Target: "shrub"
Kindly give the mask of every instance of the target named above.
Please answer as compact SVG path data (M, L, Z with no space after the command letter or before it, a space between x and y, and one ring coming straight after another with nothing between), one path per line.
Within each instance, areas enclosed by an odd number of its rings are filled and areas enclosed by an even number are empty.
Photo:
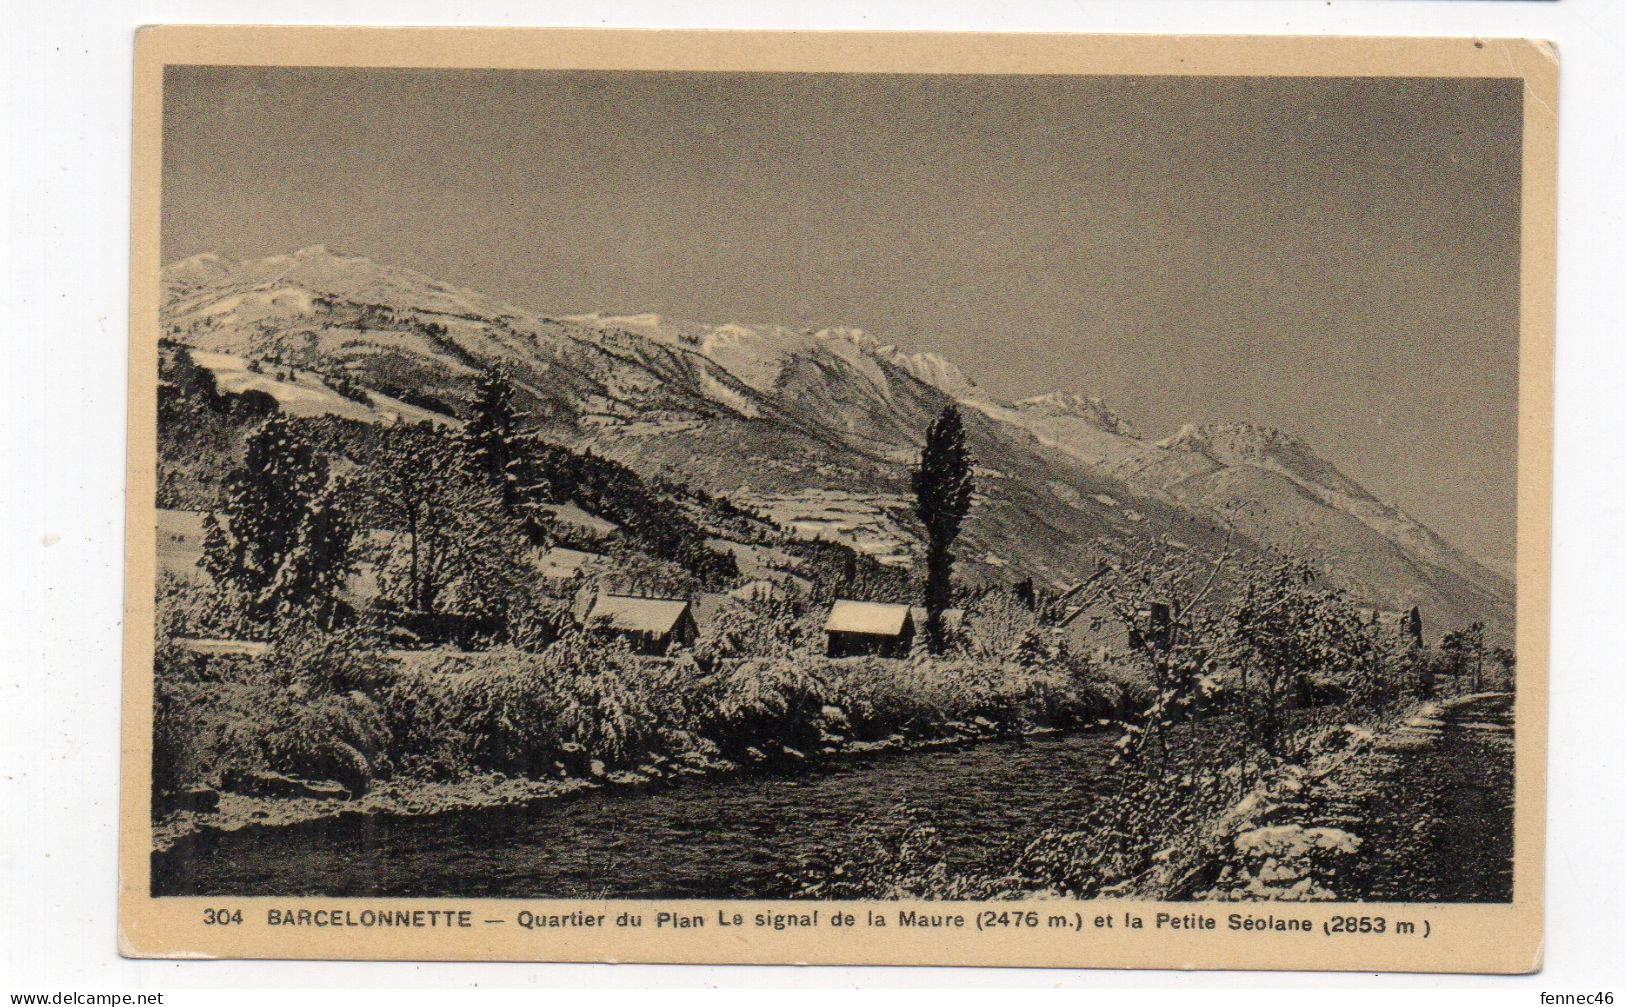
M354 654L341 644L325 645L303 641L279 644L263 657L194 654L163 638L156 653L154 688L154 787L161 793L196 785L217 786L230 774L269 772L336 780L359 792L385 767L382 758L390 730L379 705L358 686L369 677L360 671L370 659Z
M385 717L389 739L385 765L391 774L420 779L442 780L459 778L474 770L473 740L454 695L455 677L440 670L410 666L400 668L377 695Z
M228 720L220 738L217 761L219 770L267 771L335 780L356 791L365 790L374 776L382 775L389 736L388 724L376 700L369 694L386 675L381 657L366 649L366 641L347 634L333 635L306 629L282 634L264 656L230 666L234 669L222 678L215 704Z
M249 628L239 614L241 607L228 594L206 578L193 579L179 576L169 571L161 571L157 577L156 600L157 640L172 641L181 638L239 638L249 634Z
M266 767L289 775L336 780L357 793L366 790L381 768L377 758L385 751L389 738L387 719L374 699L361 691L331 692L314 696L301 695L296 689L285 702L272 707L270 716L256 723L260 731L255 741L264 756Z
M996 590L983 593L967 607L962 636L962 648L968 657L997 662L1015 655L1018 648L1040 627L1034 611L1009 591Z
M812 656L821 654L825 643L822 627L822 610L800 597L781 592L771 596L742 599L730 598L721 605L704 633L696 643L695 654L703 664L712 665L725 660L748 658L788 658L794 655Z
M561 733L610 765L627 763L646 751L657 736L657 726L648 689L622 639L604 640L590 634L572 633L555 644L541 657L557 686L554 694L555 714Z
M579 745L591 756L613 766L636 760L657 743L659 726L650 687L637 673L636 663L623 644L572 631L539 655L508 648L452 659L461 670L445 674L445 697L419 702L436 716L454 719L473 765L479 768L542 775L550 772L567 744Z
M558 640L574 630L575 624L570 600L552 594L547 586L537 583L527 583L517 592L507 613L505 642L517 649L533 653L539 653Z
M1105 711L1098 695L1086 688L1086 681L1068 669L1051 665L1035 668L1007 665L1000 669L1002 673L996 680L994 691L997 706L1012 720L1029 726L1063 728L1082 722Z
M868 741L897 733L924 734L937 731L952 715L947 708L945 690L939 680L931 673L940 662L914 661L900 662L874 658L862 658L841 661L834 677L830 701L842 709L855 736Z
M923 822L924 812L907 805L896 806L885 819L854 822L853 838L834 849L820 850L802 857L796 868L779 879L790 898L846 900L986 900L1010 895L1012 887L1007 880L988 877L949 865L946 846L938 829Z
M477 768L539 775L548 771L564 739L559 732L552 705L553 684L539 656L516 651L499 650L458 661L465 669L448 676L445 711L466 732L470 762Z
M268 677L279 677L287 680L292 690L313 698L336 692L374 691L390 678L389 661L376 649L376 640L364 631L349 629L334 633L322 632L304 624L294 624L277 635L264 659Z
M753 745L782 744L805 748L819 741L819 724L826 697L831 694L826 660L815 656L774 660L749 660L727 665L717 672L708 684L714 694L714 709L703 723L704 731L726 751L736 754Z
M175 792L192 786L211 785L217 782L218 754L212 741L218 739L223 729L218 710L210 702L210 690L203 684L198 667L200 659L160 637L154 666L153 725L153 784L155 795Z

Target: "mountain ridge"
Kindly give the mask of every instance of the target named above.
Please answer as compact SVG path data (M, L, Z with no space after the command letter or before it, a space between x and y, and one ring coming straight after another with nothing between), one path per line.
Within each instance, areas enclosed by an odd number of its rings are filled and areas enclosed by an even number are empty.
M983 472L984 506L966 530L980 563L1061 583L1074 579L1093 548L1116 549L1158 534L1210 552L1227 524L1263 548L1307 554L1364 599L1394 607L1425 602L1456 620L1483 609L1487 620L1511 624L1511 585L1396 508L1374 497L1294 435L1248 424L1188 425L1170 437L1149 443L1101 399L1063 390L1005 403L982 391L953 361L931 352L906 352L860 328L691 323L650 313L542 315L410 271L311 245L292 254L240 261L206 252L163 267L165 335L202 351L325 369L387 396L454 415L479 367L514 366L539 427L638 468L692 478L716 490L790 502L814 489L857 495L877 522L903 527L897 515L924 425L948 402L961 403Z

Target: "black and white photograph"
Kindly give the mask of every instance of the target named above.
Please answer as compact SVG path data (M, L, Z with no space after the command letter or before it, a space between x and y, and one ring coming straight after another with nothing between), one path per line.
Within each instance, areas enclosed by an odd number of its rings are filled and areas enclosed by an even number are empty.
M1524 81L1520 78L650 71L171 65L164 69L158 298L150 889L151 896L779 900L792 927L826 901L1126 900L1229 904L1276 930L1284 902L1511 904L1514 890L1519 382Z

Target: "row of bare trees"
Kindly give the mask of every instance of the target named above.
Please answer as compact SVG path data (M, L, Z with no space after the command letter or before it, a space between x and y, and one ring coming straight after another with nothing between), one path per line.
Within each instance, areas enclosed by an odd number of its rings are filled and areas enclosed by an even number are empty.
M1071 599L1075 604L1106 606L1124 625L1141 627L1146 639L1136 658L1148 668L1159 697L1135 732L1135 746L1166 752L1173 728L1194 726L1207 715L1226 716L1270 756L1290 755L1294 717L1304 710L1351 705L1377 710L1394 710L1408 698L1432 695L1442 668L1460 688L1483 688L1486 663L1511 671L1510 651L1485 646L1482 622L1444 636L1438 650L1426 650L1410 625L1382 622L1324 579L1309 563L1281 556L1242 559L1229 538L1215 559L1165 541L1155 541L1130 554L1105 560L1086 590Z

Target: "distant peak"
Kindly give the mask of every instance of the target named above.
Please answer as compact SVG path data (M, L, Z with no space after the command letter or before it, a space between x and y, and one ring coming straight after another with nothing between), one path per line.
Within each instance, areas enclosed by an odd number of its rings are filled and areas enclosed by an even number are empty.
M238 264L217 251L209 250L169 263L162 267L162 273L167 280L202 281L219 277L230 272Z
M815 334L816 338L831 340L840 340L849 342L864 350L875 350L880 348L879 341L864 330L860 328L848 326L833 326L818 330Z
M1171 437L1159 442L1158 446L1167 449L1197 453L1226 466L1245 465L1271 470L1287 476L1302 486L1313 488L1319 496L1329 493L1351 498L1373 499L1365 490L1322 457L1304 440L1280 429L1248 423L1234 424L1187 424Z
M293 254L293 258L301 260L348 260L360 262L373 263L368 257L357 253L352 253L334 249L324 244L319 243L300 248Z
M1314 454L1305 441L1281 429L1249 423L1230 424L1185 424L1173 435L1158 442L1158 446L1168 449L1198 451L1205 453L1236 457L1263 457L1284 454Z
M1133 437L1138 435L1132 423L1120 416L1099 397L1086 396L1071 392L1055 391L1019 401L1015 405L1018 410L1043 416L1067 416L1080 418L1105 431Z
M595 311L561 316L561 320L603 326L616 326L642 328L656 328L665 324L667 320L658 313L646 312L631 314L611 314Z
M164 268L169 269L177 269L190 267L226 265L233 261L216 250L210 250L195 254L191 256L168 263Z
M922 383L929 385L957 400L984 401L986 397L982 390L970 380L954 362L939 354L932 352L903 353L894 346L879 347L877 353L905 370Z

